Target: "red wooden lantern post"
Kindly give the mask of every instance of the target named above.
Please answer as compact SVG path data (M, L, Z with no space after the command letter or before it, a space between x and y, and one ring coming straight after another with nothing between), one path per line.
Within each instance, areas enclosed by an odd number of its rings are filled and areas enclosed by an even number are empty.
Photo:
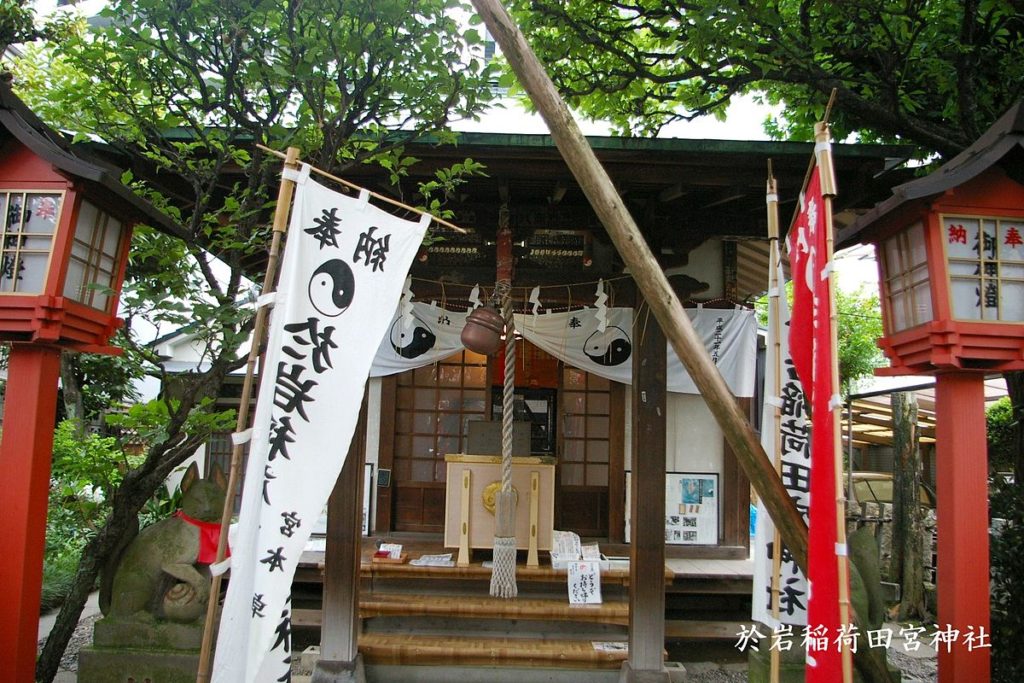
M115 353L107 343L120 322L116 317L117 301L125 271L132 224L141 218L170 231L177 230L102 167L76 153L11 94L9 83L0 82L0 341L11 343L0 454L4 482L0 489L0 547L0 584L6 596L0 603L0 670L6 680L22 683L34 680L47 506L58 378L63 350Z
M884 336L879 343L892 364L879 374L931 374L936 376L936 426L938 558L938 627L960 631L951 647L939 646L939 682L990 680L989 574L987 452L983 381L986 373L1024 369L1024 107L1020 102L968 149L928 176L894 188L894 196L875 207L838 236L840 243L869 242L876 246L880 273Z

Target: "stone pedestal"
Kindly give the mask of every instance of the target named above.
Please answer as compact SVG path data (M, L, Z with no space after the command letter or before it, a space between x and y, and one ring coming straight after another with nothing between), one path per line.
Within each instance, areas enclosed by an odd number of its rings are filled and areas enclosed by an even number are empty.
M201 624L184 624L144 619L108 617L98 620L94 629L93 644L82 649L79 656L78 682L83 683L122 683L129 680L168 683L194 683L197 675L203 628Z

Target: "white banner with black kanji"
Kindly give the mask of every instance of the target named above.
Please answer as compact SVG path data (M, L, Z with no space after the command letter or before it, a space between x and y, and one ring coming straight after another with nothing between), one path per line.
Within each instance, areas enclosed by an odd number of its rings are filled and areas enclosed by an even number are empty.
M219 629L213 673L213 683L248 683L286 680L290 665L290 588L299 557L343 466L356 424L371 363L392 319L408 271L429 223L429 215L417 223L397 218L368 203L368 192L351 199L300 175L285 248L279 289L276 295L251 440L237 532L232 543L231 574Z
M778 448L781 461L780 474L785 489L806 521L809 501L810 466L809 422L805 414L804 394L789 353L789 312L784 287L780 286L778 291L769 295L778 300L779 320L769 314L768 331L768 353L765 372L765 394L761 430L763 447L773 462ZM757 505L754 556L752 618L774 629L782 624L807 625L807 609L808 587L806 578L785 546L776 543L774 523L760 499ZM779 571L774 587L772 577L775 557L778 552ZM773 396L777 373L780 390L778 396ZM779 266L778 283L785 282ZM779 360L774 359L774 348L778 348ZM776 430L776 409L780 419ZM776 617L775 596L777 592L778 596Z

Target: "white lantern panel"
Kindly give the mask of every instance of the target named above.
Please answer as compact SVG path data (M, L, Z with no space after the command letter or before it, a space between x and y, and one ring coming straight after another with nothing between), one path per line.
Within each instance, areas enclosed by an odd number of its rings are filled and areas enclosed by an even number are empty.
M20 238L21 249L26 250L49 253L53 240L52 236L39 236L25 235Z
M969 259L978 260L980 253L979 231L980 227L978 219L958 217L948 217L943 219L943 223L948 255L949 259Z
M91 306L99 310L107 310L110 300L110 294L106 291L94 291L92 294L92 299Z
M891 297L891 303L892 323L895 331L902 330L908 328L908 298L906 292L895 294Z
M1015 322L1024 322L1024 282L1004 282L1001 288L1000 295L1001 317L1002 321Z
M924 235L924 231L922 223L918 222L909 228L906 233L909 243L909 251L908 249L909 260L908 267L915 267L927 263L927 253Z
M931 287L926 281L925 283L916 285L912 290L914 311L915 325L933 320L933 310L931 300Z
M81 261L74 258L69 260L64 290L65 296L75 300L81 300L84 294L85 278L86 271L85 264Z
M27 194L28 208L24 215L23 232L51 235L55 232L60 211L61 195L57 194Z
M121 236L121 222L108 216L102 248L103 254L111 260L116 258Z
M993 261L997 260L998 250L996 223L994 220L985 220L983 223L983 238L981 248L981 255L984 261Z
M109 288L113 285L118 253L121 244L122 224L86 200L80 206L74 237L69 275L65 281L64 295L99 310L107 310L110 304ZM72 278L72 266L75 274Z
M87 245L92 244L95 232L99 211L97 207L89 202L82 200L79 210L74 234L75 242Z
M902 267L900 255L899 239L899 235L884 241L882 251L883 263L886 277L890 278L894 278L902 272Z
M981 319L981 300L979 284L978 280L953 279L951 282L953 310L953 317L959 319L976 320Z
M1018 223L1003 221L1001 223L998 237L999 257L1004 264L1009 261L1015 261L1024 262L1024 222Z
M19 273L18 280L15 286L15 291L24 292L42 292L49 260L49 254L42 254L21 252L19 263Z
M5 214L4 225L6 232L20 232L22 228L23 217L24 199L23 195L21 193L8 195L8 207Z
M16 251L4 251L0 257L0 291L5 292L11 292L15 291L15 287L20 278L16 276L17 271L25 266L18 262L18 255Z

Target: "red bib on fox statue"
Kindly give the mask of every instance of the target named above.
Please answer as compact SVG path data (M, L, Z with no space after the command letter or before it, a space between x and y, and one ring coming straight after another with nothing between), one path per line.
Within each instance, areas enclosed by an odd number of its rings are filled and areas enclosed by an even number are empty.
M202 564L210 564L216 561L217 551L221 528L220 522L207 522L190 517L181 510L177 510L175 516L199 529L199 550L197 555L196 562ZM226 557L230 557L230 547L226 551Z

